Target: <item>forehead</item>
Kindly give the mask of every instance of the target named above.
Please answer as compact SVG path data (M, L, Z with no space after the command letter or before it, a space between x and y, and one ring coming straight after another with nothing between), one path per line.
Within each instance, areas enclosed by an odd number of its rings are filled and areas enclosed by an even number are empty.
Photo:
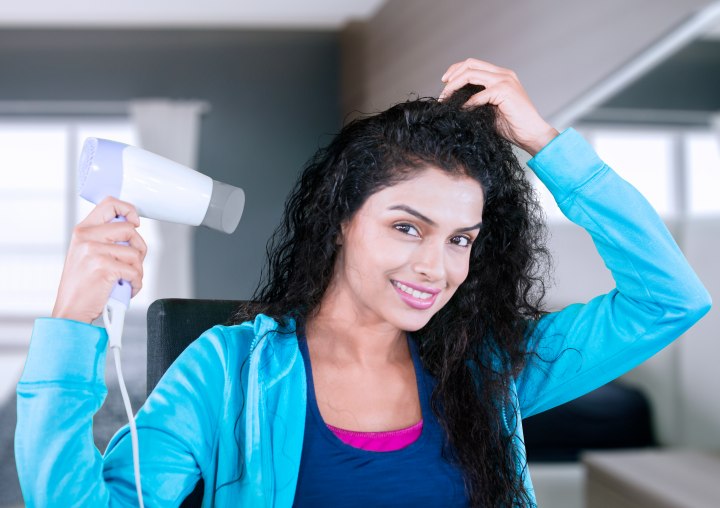
M445 220L464 226L475 224L481 221L484 202L484 193L482 187L478 181L466 175L451 174L440 169L430 166L418 172L414 176L391 186L382 189L368 198L363 208L379 212L398 204L408 205L436 221Z

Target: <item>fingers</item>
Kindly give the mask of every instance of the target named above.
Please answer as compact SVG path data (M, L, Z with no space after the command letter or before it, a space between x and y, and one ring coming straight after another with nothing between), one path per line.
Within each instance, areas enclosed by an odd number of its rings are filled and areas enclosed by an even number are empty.
M128 281L132 288L132 298L142 289L143 267L143 262L147 254L147 245L136 229L134 225L128 222L113 222L91 226L77 226L74 238L78 245L79 255L89 259L94 259L98 260L95 268L108 283L114 283L121 279ZM126 241L128 245L118 244Z
M147 251L147 247L144 241L135 228L140 226L140 218L135 207L130 203L122 201L113 197L106 197L91 211L85 219L76 225L73 236L86 241L127 242L142 253L144 258ZM110 222L118 216L126 217L126 222Z
M131 284L133 297L142 289L143 263L147 253L147 246L137 230L140 224L139 215L133 205L114 198L106 198L93 209L88 216L74 228L64 267L52 316L90 323L101 314L108 297L117 281L123 279ZM110 222L118 216L126 217L126 221Z
M133 247L123 245L93 242L84 244L84 251L91 256L98 259L107 258L115 271L123 271L123 276L128 274L115 266L115 262L119 262L121 266L126 266L131 270L130 274L134 279L137 274L142 275L143 270L142 263L144 258L143 254Z
M112 197L107 197L96 206L84 220L79 223L82 225L96 225L108 223L117 216L124 216L129 223L140 226L140 219L135 207L131 204Z
M134 295L142 287L143 265L147 251L146 244L134 228L129 238L124 234L117 235L113 234L109 235L104 232L81 230L79 234L74 235L71 243L69 260L75 261L76 266L114 285L118 280L123 279L131 283ZM103 230L108 229L127 229L130 225L122 228L123 222L94 227ZM117 241L128 241L129 245L118 244Z
M481 106L486 104L490 104L498 106L502 106L507 102L512 100L512 95L514 92L512 88L501 83L501 84L487 88L471 96L466 102L463 107L468 108Z
M448 68L442 79L446 84L439 97L439 100L443 100L459 89L468 84L482 85L486 88L493 88L501 86L505 88L516 88L521 86L516 74L511 70L500 67L480 60L472 59L468 59L464 61L454 64Z
M84 245L85 252L88 260L88 271L95 274L106 283L108 288L114 286L117 281L121 279L130 282L132 289L132 296L138 293L142 287L143 273L142 254L137 250L128 246L94 242Z
M497 106L497 115L496 124L498 132L509 141L533 155L557 135L557 131L544 120L532 102L516 74L511 70L477 59L468 59L450 66L442 77L445 86L438 99L444 100L456 91L468 84L481 85L484 89L469 98L462 107L475 107L487 104Z
M131 297L134 297L142 288L142 283L144 274L142 260L138 255L138 251L126 246L116 245L118 246L112 246L108 253L112 258L108 264L105 272L106 280L113 285L120 279L124 280L130 283L132 290Z
M461 62L456 63L450 66L444 75L442 76L441 81L448 82L453 79L456 75L464 70L471 69L483 70L499 74L515 75L512 70L503 68L486 61L470 58L469 58Z
M104 243L108 245L113 245L119 242L128 242L129 246L138 252L141 256L143 261L147 253L147 245L136 229L136 226L128 222L117 222L94 225L86 225L84 221L75 227L73 234L73 243Z

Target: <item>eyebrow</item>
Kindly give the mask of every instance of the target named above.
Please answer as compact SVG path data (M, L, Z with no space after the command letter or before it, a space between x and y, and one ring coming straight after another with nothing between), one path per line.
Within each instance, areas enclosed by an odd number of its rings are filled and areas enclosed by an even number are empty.
M437 226L437 223L432 220L416 210L406 205L396 205L389 207L389 210L399 210L404 211L409 214L414 216L420 220L432 226ZM476 224L476 225L457 229L456 232L466 232L481 228L482 222Z

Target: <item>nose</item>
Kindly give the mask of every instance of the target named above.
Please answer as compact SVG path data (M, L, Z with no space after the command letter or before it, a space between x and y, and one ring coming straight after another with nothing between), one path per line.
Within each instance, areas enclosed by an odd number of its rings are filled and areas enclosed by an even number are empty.
M435 281L444 280L446 275L445 266L445 246L444 242L423 242L417 248L414 254L411 267L414 272L424 276L429 281Z

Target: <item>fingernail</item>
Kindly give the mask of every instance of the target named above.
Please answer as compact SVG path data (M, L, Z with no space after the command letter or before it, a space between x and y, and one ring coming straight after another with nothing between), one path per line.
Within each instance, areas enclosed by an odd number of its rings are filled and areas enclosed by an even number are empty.
M445 82L447 78L447 72L441 77L441 81Z

